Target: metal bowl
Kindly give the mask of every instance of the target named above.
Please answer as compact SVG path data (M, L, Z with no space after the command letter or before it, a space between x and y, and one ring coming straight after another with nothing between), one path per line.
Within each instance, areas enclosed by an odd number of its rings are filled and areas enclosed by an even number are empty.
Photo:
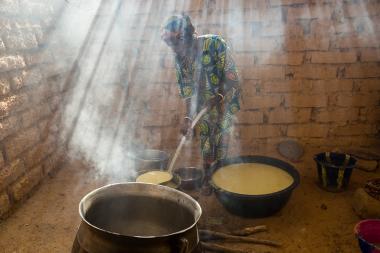
M199 169L195 167L181 167L172 172L172 173L180 178L180 188L184 190L191 190L196 189L201 187L203 182L204 174L203 170Z
M265 217L273 215L286 205L289 199L293 190L297 187L300 181L300 177L298 171L291 165L281 160L269 157L261 156L244 156L240 157L229 158L219 161L211 166L212 172L213 173L224 166L241 163L260 163L274 166L287 172L293 177L293 183L288 187L280 191L268 194L254 195L249 195L230 192L217 186L210 179L210 183L213 188L217 198L230 213L240 216L247 217Z
M133 156L133 157L136 162L136 168L138 172L150 170L165 170L167 167L169 158L169 154L164 151L153 149L145 149L147 150L143 150L136 152Z

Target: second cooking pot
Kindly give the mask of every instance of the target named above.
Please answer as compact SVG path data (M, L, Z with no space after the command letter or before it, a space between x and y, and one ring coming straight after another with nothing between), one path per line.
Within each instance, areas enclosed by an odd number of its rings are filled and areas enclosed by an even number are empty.
M272 215L285 206L289 199L293 190L297 187L300 181L300 176L297 170L290 164L275 158L263 156L243 156L239 157L227 158L217 162L212 165L212 169L213 173L225 166L233 164L248 163L256 163L274 166L287 172L293 179L293 183L285 189L275 192L267 194L252 195L242 194L231 192L221 188L215 184L212 180L210 182L218 199L228 211L236 215L246 217L266 217Z

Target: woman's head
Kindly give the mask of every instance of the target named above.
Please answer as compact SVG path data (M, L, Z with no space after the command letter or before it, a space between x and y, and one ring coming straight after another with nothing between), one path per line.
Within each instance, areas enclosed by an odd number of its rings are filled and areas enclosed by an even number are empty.
M192 25L191 20L189 16L184 14L175 15L168 18L163 25L161 31L161 37L167 44L169 46L177 53L181 52L187 48L192 44L195 32L194 26Z

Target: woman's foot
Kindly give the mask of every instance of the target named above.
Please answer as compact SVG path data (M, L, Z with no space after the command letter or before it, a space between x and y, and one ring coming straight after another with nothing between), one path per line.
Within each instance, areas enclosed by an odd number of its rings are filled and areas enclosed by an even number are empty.
M211 185L207 182L208 183L204 183L201 188L201 194L204 196L210 196L212 194L213 190Z

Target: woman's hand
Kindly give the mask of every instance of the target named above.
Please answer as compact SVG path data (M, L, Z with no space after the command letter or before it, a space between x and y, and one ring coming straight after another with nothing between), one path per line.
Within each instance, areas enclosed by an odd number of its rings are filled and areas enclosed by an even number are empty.
M207 106L209 109L209 110L216 106L219 102L219 100L217 96L214 97L208 100Z
M188 138L192 136L191 126L192 122L192 121L189 117L185 117L182 123L180 130L181 134L187 137Z
M209 100L207 106L209 109L210 110L214 107L215 107L219 110L217 111L224 113L224 96L218 93L217 95Z

